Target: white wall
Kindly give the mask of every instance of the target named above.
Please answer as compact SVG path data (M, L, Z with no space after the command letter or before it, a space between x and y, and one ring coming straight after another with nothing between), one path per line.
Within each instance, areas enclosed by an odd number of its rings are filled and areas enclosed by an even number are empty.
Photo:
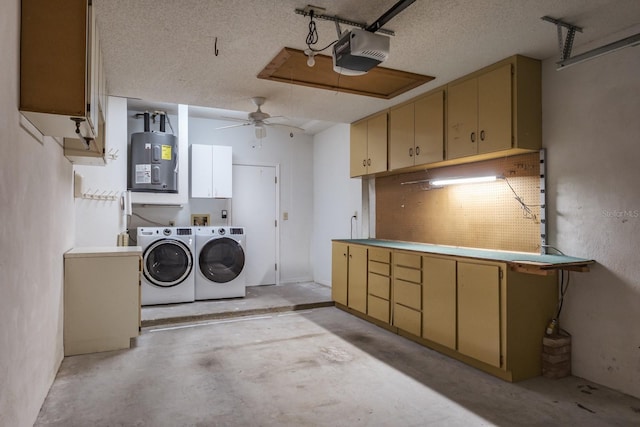
M105 192L116 195L117 199L113 201L75 198L76 225L75 246L112 246L116 245L118 233L126 230L126 218L120 206L120 197L127 187L127 127L126 123L127 109L127 98L108 97L106 124L106 143L107 151L117 152L117 159L108 159L105 166L74 165L74 171L82 176L83 188L85 192L101 194Z
M42 144L19 126L20 115L17 110L19 85L19 0L4 1L0 21L0 50L2 54L2 72L0 76L0 209L2 220L0 226L0 279L2 294L0 298L0 425L20 427L32 426L62 359L63 253L72 247L74 231L74 214L72 194L72 166L63 156L61 146L51 138L45 138Z
M358 211L358 220L353 222L353 238L359 237L362 229L362 179L350 179L349 174L350 138L350 124L339 124L315 135L313 147L314 197L312 252L313 266L313 275L315 282L331 285L331 239L351 238L351 217Z
M312 280L310 254L313 208L313 147L311 135L295 134L292 138L288 130L276 127L267 127L267 137L262 140L261 144L256 141L253 126L246 126L232 129L216 130L216 128L231 123L191 117L189 122L190 144L231 145L233 150L233 164L280 165L280 212L288 212L288 220L284 220L280 214L280 261L279 270L281 283L307 281ZM219 218L219 210L215 215Z
M638 163L640 154L640 47L626 49L559 71L555 70L555 57L543 63L543 130L544 144L548 150L548 215L550 226L550 243L570 255L594 259L597 263L589 273L571 273L571 280L561 317L561 326L572 334L572 372L576 375L640 398L640 268L638 246L640 239L640 170ZM609 40L599 40L588 48L596 47L623 37L618 35Z
M311 234L313 210L313 150L312 137L304 134L295 134L292 138L287 130L271 126L267 130L267 137L257 143L252 126L221 130L215 128L231 124L217 120L189 117L189 144L218 145L233 146L233 164L280 165L280 211L288 213L288 220L284 220L280 214L280 283L289 283L312 280L310 254ZM189 225L191 213L210 213L212 225L242 225L233 223L230 200L202 199L189 199L189 204L181 207L134 207L134 212L158 224L167 225L170 220L174 220L179 227ZM131 230L139 226L154 226L134 216L130 225ZM220 216L222 208L228 210L230 217L225 221Z

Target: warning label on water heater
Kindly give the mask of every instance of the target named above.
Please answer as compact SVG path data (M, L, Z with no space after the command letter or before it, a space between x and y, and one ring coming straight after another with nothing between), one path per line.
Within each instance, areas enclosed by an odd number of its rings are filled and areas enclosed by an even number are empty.
M151 164L136 164L135 169L135 184L151 184Z
M168 145L162 145L162 147L161 156L162 160L171 160L172 156L172 146Z

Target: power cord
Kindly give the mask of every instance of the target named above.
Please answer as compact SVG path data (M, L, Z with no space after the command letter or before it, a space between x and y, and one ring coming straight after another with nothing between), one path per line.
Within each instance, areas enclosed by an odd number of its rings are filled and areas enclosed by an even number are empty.
M309 27L309 32L306 38L306 43L309 50L314 53L321 52L325 50L330 47L338 41L337 39L332 42L323 48L321 49L317 49L311 46L317 44L319 38L317 30L316 23L313 18L314 18L314 13L312 9L309 13L310 18Z
M537 217L534 212L529 208L534 207L539 207L542 205L530 205L525 203L522 198L518 195L505 176L503 178L506 183L513 193L516 201L520 204L522 208L524 213L524 217L528 219L532 219L533 221L537 221Z
M357 223L357 217L356 215L352 215L351 219L351 223L350 238L353 239L353 223L354 219L355 219Z

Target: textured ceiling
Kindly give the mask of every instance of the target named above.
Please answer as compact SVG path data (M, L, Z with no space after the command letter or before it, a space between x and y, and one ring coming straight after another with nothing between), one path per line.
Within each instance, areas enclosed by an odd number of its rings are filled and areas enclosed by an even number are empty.
M303 127L312 133L323 128L327 122L350 122L413 97L513 54L521 54L541 59L558 55L556 27L539 19L545 14L585 28L575 36L574 52L579 52L581 45L635 26L640 22L640 0L418 0L383 27L397 33L391 40L390 57L382 66L437 77L433 81L393 99L385 100L258 79L257 75L284 46L304 50L309 18L293 13L296 8L304 8L308 3L303 0L238 0L232 1L196 0L93 0L100 30L109 94L159 103L179 103L212 108L248 112L256 109L249 99L255 95L268 98L263 110L273 115L282 115L291 119L290 123ZM325 14L371 24L398 0L313 0L313 4L326 8ZM320 47L335 41L337 33L333 22L317 20ZM203 116L220 114L218 110L194 108L193 113ZM219 55L215 55L214 42L216 38Z

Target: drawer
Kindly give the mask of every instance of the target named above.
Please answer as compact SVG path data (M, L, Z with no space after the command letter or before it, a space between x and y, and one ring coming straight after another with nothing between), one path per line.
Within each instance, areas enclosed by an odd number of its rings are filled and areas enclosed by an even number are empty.
M386 276L382 276L377 274L369 273L368 278L369 282L368 287L368 293L384 299L389 300L390 298L390 278Z
M389 264L391 260L391 251L387 249L377 248L373 247L369 247L369 260L385 263Z
M422 256L419 254L408 253L402 252L394 252L394 265L398 266L413 267L411 268L421 269L421 264Z
M422 286L414 283L407 282L402 280L394 279L394 302L417 310L421 310L422 302Z
M369 272L371 272L376 273L381 275L390 276L390 264L386 263L377 262L377 261L370 260L368 264L368 268Z
M412 309L396 303L394 306L393 325L416 336L421 336L421 312Z
M412 282L420 284L422 281L422 273L420 269L416 269L399 266L394 266L394 278L400 279L406 281Z
M390 318L390 301L377 297L373 295L368 295L368 315L376 319L389 324Z

